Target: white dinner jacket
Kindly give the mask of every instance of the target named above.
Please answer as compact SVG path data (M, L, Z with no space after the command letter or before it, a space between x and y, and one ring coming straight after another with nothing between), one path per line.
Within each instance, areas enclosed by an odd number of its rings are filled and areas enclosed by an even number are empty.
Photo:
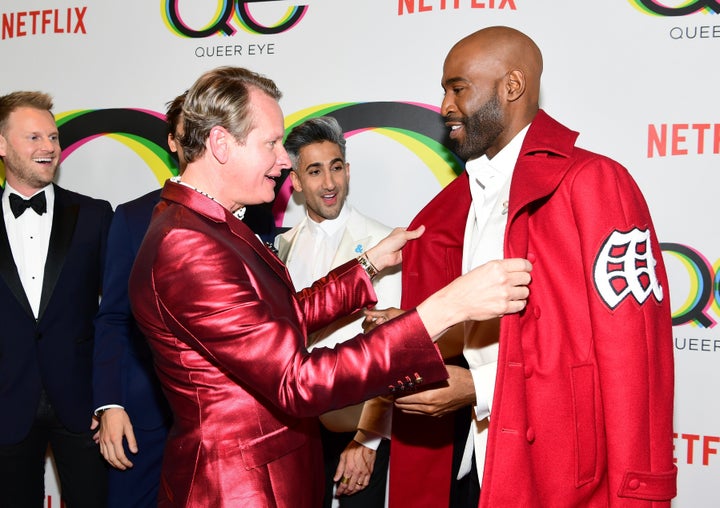
M328 271L358 256L387 236L393 229L367 217L351 207L348 220L336 254ZM374 399L366 403L363 411L362 404L325 414L321 419L327 428L334 431L353 431L357 426L362 411L362 429L390 438L391 411L388 405ZM332 347L353 337L362 332L363 313L360 312L339 320L309 337L309 349L317 347ZM374 279L373 284L378 299L377 308L400 307L401 287L401 275L399 267L385 270ZM288 263L295 254L295 247L300 236L308 233L308 219L306 215L301 222L276 238L275 244L280 259Z

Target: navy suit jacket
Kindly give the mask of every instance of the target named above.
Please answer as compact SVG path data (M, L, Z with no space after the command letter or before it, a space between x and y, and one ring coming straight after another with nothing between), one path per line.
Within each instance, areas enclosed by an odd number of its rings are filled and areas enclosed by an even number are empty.
M54 184L55 196L52 227L44 275L39 317L36 321L20 280L8 240L3 213L0 206L0 327L0 415L0 445L14 444L26 437L35 418L43 386L59 419L68 430L78 433L88 432L92 413L92 360L94 331L93 320L98 308L108 231L112 216L112 208L107 201L95 199L63 189Z
M132 315L128 294L128 280L133 263L150 221L153 209L160 199L160 188L136 199L118 206L110 228L106 269L104 279L104 293L99 312L95 321L96 337L94 357L95 367L93 378L95 408L110 404L121 404L128 414L134 427L145 430L152 430L168 424L170 420L170 411L154 371L150 349L145 338L138 328Z

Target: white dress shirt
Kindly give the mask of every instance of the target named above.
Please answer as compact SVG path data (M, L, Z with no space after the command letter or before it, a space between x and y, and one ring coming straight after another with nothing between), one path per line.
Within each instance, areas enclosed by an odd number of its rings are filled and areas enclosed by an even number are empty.
M298 290L311 286L313 282L324 276L329 272L341 241L350 215L350 205L345 203L336 219L325 219L319 223L307 216L307 234L298 235L295 252L287 263L287 267L297 291Z
M466 168L469 178L472 201L467 220L463 244L463 273L494 259L502 259L504 234L507 223L510 185L514 168L529 126L525 126L491 161L485 156L467 162ZM494 322L467 322L465 326L465 342L463 354L469 365L476 392L476 405L473 412L474 417L458 475L458 479L466 475L470 470L473 446L479 479L482 483L489 420L497 369L499 327Z
M48 250L53 217L54 201L54 188L51 184L32 195L45 191L47 207L46 213L39 215L33 209L29 208L21 215L15 219L10 207L9 200L10 194L16 194L25 199L31 198L21 195L7 182L2 197L3 214L9 242L15 264L23 287L35 317L38 318L43 283L44 271Z

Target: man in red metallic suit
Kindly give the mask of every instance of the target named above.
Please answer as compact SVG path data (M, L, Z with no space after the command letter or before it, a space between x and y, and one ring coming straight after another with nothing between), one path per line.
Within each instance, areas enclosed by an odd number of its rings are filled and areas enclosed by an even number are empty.
M654 227L643 196L626 169L612 159L576 147L577 134L552 119L538 107L542 61L540 50L528 36L508 27L492 27L475 32L457 43L445 59L442 81L445 94L441 110L459 155L467 161L466 171L431 201L412 222L427 227L422 237L408 245L403 254L403 306L409 307L478 263L504 257L526 257L534 264L530 299L523 313L502 317L499 326L468 326L461 336L469 369L449 365L448 386L397 398L393 424L390 476L390 506L401 508L477 507L570 508L668 507L676 491L676 470L672 459L673 355L667 279ZM428 489L418 488L419 470ZM473 409L462 420L459 409Z
M317 415L382 394L395 393L442 381L448 375L432 339L453 324L469 319L488 319L524 308L531 265L523 258L491 263L450 284L390 324L331 349L305 350L307 333L376 301L370 280L376 272L400 262L402 245L423 233L422 227L412 232L399 229L357 259L341 265L312 286L296 294L284 266L238 217L246 205L272 201L280 170L291 166L283 144L283 116L278 103L281 94L271 80L241 68L225 67L204 73L188 92L183 109L184 133L179 140L188 164L182 177L166 183L131 274L129 290L133 311L153 350L156 369L173 412L174 421L166 447L159 498L159 506L316 508L323 498L323 474Z

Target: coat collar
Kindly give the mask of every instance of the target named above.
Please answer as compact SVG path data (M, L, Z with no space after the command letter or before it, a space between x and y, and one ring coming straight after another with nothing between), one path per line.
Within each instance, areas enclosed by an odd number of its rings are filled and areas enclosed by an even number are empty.
M232 234L241 239L270 266L293 292L295 292L284 265L274 253L252 232L250 228L219 203L204 195L186 186L167 180L161 193L161 199L179 204L215 223L225 223Z
M530 127L523 143L520 154L513 173L509 203L509 216L513 217L528 204L551 194L559 185L570 166L572 161L571 157L575 150L575 142L579 133L571 130L562 125L548 115L543 110L539 110Z

